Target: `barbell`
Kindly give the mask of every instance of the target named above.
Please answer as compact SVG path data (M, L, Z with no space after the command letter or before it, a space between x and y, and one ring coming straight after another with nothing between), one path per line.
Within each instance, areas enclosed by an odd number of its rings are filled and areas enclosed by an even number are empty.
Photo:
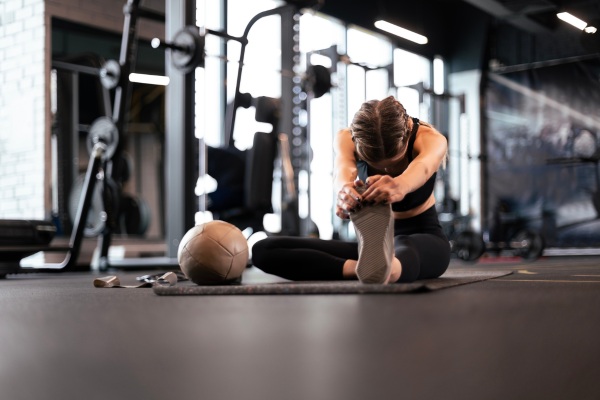
M536 260L541 257L545 248L545 243L543 237L539 234L531 230L521 230L514 235L509 241L503 242L485 242L480 234L470 231L461 232L454 239L450 241L452 251L460 260L471 262L475 261L484 254L486 250L497 251L508 250L525 260L530 261Z
M236 41L245 46L248 42L246 38L233 36L221 31L202 28L195 26L186 26L175 34L171 42L162 41L158 38L151 39L151 46L156 49L161 48L165 50L169 50L171 54L171 62L175 69L183 73L190 73L198 67L203 67L207 57L215 57L225 59L223 56L210 56L206 54L205 47L205 36L209 34L230 40ZM330 73L329 69L321 65L312 65L307 68L303 78L304 86L304 90L313 93L313 98L319 98L330 90L332 86Z
M185 26L174 35L172 42L163 42L155 37L151 42L152 47L167 49L171 52L171 62L176 69L186 74L192 72L195 68L204 66L205 55L205 34L212 34L232 40L236 40L245 45L248 41L243 37L235 37L219 31L200 28L196 26ZM101 142L107 147L103 156L103 160L110 160L115 153L119 142L119 132L115 123L110 117L99 117L91 124L87 138L87 149L90 154L96 143ZM303 77L303 90L312 93L314 98L319 98L329 91L332 86L329 69L321 65L310 65ZM87 68L84 72L97 74L103 87L110 90L118 86L121 79L121 65L115 60L108 60L98 69ZM257 111L265 109L269 117L267 122L271 122L271 117L274 112L273 107L277 106L279 100L261 97L257 99L252 99L252 105L257 107ZM238 93L238 97L242 99L248 94Z
M460 259L467 262L473 262L480 258L484 253L486 249L486 245L481 235L472 231L464 231L457 234L450 242L452 252Z
M157 38L152 39L151 44L152 48L160 48L171 50L172 65L178 70L184 73L188 73L192 71L197 67L203 67L205 58L205 34L209 33L242 43L247 43L247 39L232 36L219 31L200 28L196 26L185 26L174 35L172 42L164 42ZM98 76L103 87L110 90L118 86L121 80L121 67L120 62L110 59L103 62L100 67L92 67L73 65L58 61L53 61L53 64L64 69L76 71Z
M206 34L210 34L224 38L228 40L233 40L239 42L243 45L247 45L247 39L243 37L238 37L230 35L221 31L202 28L195 26L188 25L179 30L173 37L171 42L162 41L156 37L151 40L151 47L156 49L160 48L171 51L171 62L176 69L184 73L188 73L192 71L197 67L203 67L206 56L205 45L205 38Z
M173 38L172 42L166 42L162 41L158 38L152 38L151 45L154 49L161 48L170 50L171 56L171 62L176 69L186 74L192 72L195 68L204 66L205 55L205 35L201 33L199 27L190 26L186 26L178 31Z
M516 254L525 260L532 261L537 259L542 256L545 246L543 237L539 234L530 230L522 230L515 235L509 242L509 248L515 251Z

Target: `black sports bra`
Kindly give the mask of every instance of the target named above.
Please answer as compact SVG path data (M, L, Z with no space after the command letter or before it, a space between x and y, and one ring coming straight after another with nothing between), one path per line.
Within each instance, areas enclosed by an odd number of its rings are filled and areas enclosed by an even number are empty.
M432 194L435 184L437 172L433 172L435 173L418 189L406 195L402 201L392 203L392 211L407 211L416 207L424 203ZM409 164L413 161L413 149L419 125L419 119L413 117L413 126L407 147L407 153ZM364 161L359 159L357 162L358 176L363 182L369 176L379 172L374 170L371 166Z

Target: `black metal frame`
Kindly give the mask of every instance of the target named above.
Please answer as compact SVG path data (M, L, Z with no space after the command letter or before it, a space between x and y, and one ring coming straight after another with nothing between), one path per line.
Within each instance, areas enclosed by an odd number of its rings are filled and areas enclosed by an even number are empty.
M106 147L103 143L99 143L94 146L89 162L81 194L81 196L68 247L56 247L47 246L43 247L35 246L14 246L0 247L0 253L3 259L0 263L0 278L9 273L13 273L20 272L20 262L22 258L26 257L39 252L67 252L63 261L59 263L47 263L41 268L36 268L36 272L46 272L73 268L77 261L79 255L84 234L83 234L95 187L99 176L102 172L102 165Z
M0 247L0 251L6 259L0 266L0 275L13 272L19 272L20 259L39 252L67 252L65 259L60 263L50 263L34 270L39 271L54 271L72 268L76 264L80 251L84 235L84 229L97 182L103 185L104 210L106 214L106 223L98 241L97 249L99 249L98 268L103 271L109 268L108 253L117 218L118 212L114 197L117 193L112 193L113 199L108 199L107 193L115 187L112 183L111 171L120 169L115 163L124 162L120 157L114 157L122 153L123 140L119 140L113 156L109 159L106 154L107 145L103 143L96 143L92 150L68 247L47 246L43 247L29 246L20 246ZM124 134L130 104L132 87L129 81L129 74L134 68L137 46L137 24L140 17L164 22L165 16L151 10L140 8L140 0L128 0L123 9L124 15L124 24L119 59L120 73L111 112L108 97L108 90L104 90L105 115L112 119L120 136ZM55 69L72 72L75 80L79 73L101 76L100 69L83 65L54 61L52 65ZM176 186L179 182L183 187L185 169L184 164L174 171L167 170L167 185ZM177 265L176 258L168 257L157 260L145 260L139 265ZM194 14L195 2L191 0L186 0L184 17L191 19ZM179 104L172 108L185 110L187 116L192 116L188 101L183 100L183 108ZM182 84L183 88L174 89L184 92L191 92L189 84ZM179 237L183 235L167 229L167 239L169 243L169 234ZM181 153L176 153L167 158L181 160ZM166 187L166 193L174 193L173 187ZM170 179L169 175L180 177L182 179ZM183 121L194 122L189 118L182 118ZM184 20L181 26L190 21ZM180 209L192 209L188 206ZM184 146L183 151L191 146ZM173 4L181 4L173 0ZM126 266L134 266L131 262ZM172 134L167 137L178 136Z
M195 149L194 124L194 93L193 74L170 73L175 72L168 54L166 60L166 70L171 79L166 93L166 177L165 181L166 201L165 209L170 211L165 217L165 239L167 248L166 257L133 259L109 262L108 253L115 225L116 211L111 204L104 204L107 219L104 229L98 239L98 270L106 270L110 267L176 266L179 240L194 223L194 215L197 208L194 199L194 188L189 183L194 175L188 166L196 155L201 175L205 168L205 153L203 140ZM118 156L122 150L124 140L119 140L114 154L109 160L106 156L107 145L100 143L96 144L92 151L70 240L68 247L37 247L22 246L2 249L3 253L17 255L19 259L41 251L68 251L64 261L57 264L46 264L37 270L60 270L71 267L77 262L87 218L96 184L101 180L104 194L110 189L111 172L119 169L113 164L121 161ZM128 0L124 7L124 24L119 58L120 74L115 91L112 113L110 107L105 110L108 117L112 119L120 136L125 133L125 124L130 104L131 86L128 79L130 73L134 68L137 46L136 30L139 17L162 21L164 16L153 11L140 8L140 0ZM238 98L247 39L250 29L258 20L271 15L280 15L282 19L282 70L292 71L299 55L296 44L298 40L294 28L294 17L298 11L298 6L287 4L261 13L253 17L247 25L242 37L236 37L217 31L207 30L206 33L216 35L225 39L239 41L242 45L237 75L235 97ZM195 0L166 0L165 35L170 38L186 26L195 24ZM291 98L283 98L282 103L281 131L292 132L295 125L293 114L294 105ZM100 69L54 61L53 67L77 73L100 75ZM226 112L226 140L231 141L237 107L235 103ZM282 93L293 93L294 81L292 77L282 73ZM205 210L200 199L200 210Z

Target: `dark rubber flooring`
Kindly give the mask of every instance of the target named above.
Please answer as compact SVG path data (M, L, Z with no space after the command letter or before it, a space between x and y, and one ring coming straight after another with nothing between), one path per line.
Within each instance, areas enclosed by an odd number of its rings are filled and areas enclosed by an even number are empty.
M99 289L92 286L95 273L30 274L10 275L0 282L0 400L33 399L166 399L283 400L458 399L565 400L600 399L600 257L556 257L525 263L515 260L469 264L453 262L451 269L512 269L513 275L432 292L383 295L212 296L157 296L152 289ZM124 284L133 284L140 271L113 271ZM271 278L249 268L248 281Z

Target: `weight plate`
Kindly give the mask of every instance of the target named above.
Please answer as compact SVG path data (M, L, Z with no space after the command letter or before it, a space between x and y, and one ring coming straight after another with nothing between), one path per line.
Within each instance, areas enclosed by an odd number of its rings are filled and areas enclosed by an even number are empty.
M524 230L517 233L511 242L515 242L520 244L520 247L515 249L517 255L525 260L532 261L536 260L542 256L545 246L543 238L540 234L529 230Z
M143 199L130 195L124 194L121 199L120 213L119 218L119 224L120 232L124 234L137 235L144 235L149 227L151 217L149 208Z
M103 87L109 90L115 88L119 84L120 80L120 64L115 60L107 60L101 68L99 74L101 83Z
M204 56L205 40L204 36L200 34L198 26L187 26L176 33L172 43L176 48L171 49L171 58L173 66L180 71L184 73L190 73L197 67L204 67Z
M111 159L116 151L119 140L118 130L112 119L105 117L99 117L91 125L87 138L87 148L90 156L95 145L100 142L104 143L106 145L106 149L103 158L105 160Z
M84 223L84 236L89 237L95 237L102 233L107 223L113 230L117 223L116 219L119 209L119 189L116 183L110 178L105 176L103 180L98 180L95 185L86 221ZM72 188L69 198L69 215L74 226L77 214L82 198L82 192L84 188L85 178L85 174L81 174L77 179Z
M106 214L106 225L113 231L117 230L121 201L121 192L120 187L110 176L104 175L104 182L101 182L103 189L102 196L103 194L103 203Z
M597 191L592 192L592 201L597 214L600 215L600 190L595 190Z
M456 254L458 258L464 261L471 262L475 261L481 257L484 254L486 246L481 235L471 231L463 231L465 232L460 232L452 242L452 251Z
M95 186L90 206L84 228L84 236L89 237L94 237L99 235L105 227L105 215L103 209L101 182L98 182ZM80 203L85 179L85 174L81 174L76 180L69 195L69 214L72 224L74 225Z
M332 87L331 80L331 76L329 70L325 67L321 65L311 65L307 70L306 75L305 90L313 93L314 98L319 98L329 91Z

